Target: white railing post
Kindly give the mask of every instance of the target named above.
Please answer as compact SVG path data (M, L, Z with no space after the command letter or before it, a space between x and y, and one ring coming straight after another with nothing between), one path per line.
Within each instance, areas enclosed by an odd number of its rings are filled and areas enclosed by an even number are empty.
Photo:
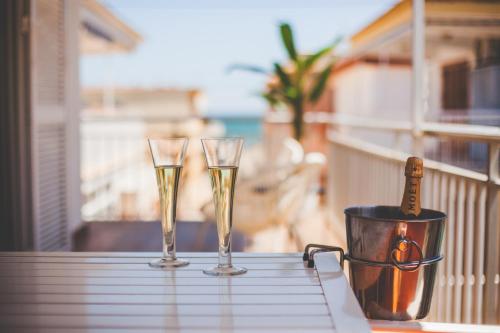
M499 171L500 143L489 143L488 148L488 176L487 191L486 214L486 237L485 260L485 269L486 283L484 291L484 323L498 323L499 320L498 313L500 306L497 302L500 302L498 291L498 285L495 281L499 272L499 260L498 256L500 248L499 222L500 218L499 208L500 198L500 190L498 184L500 178Z
M413 154L417 156L423 156L423 135L421 127L423 119L425 105L424 88L424 75L425 53L425 0L413 0L412 3L412 126L413 148Z

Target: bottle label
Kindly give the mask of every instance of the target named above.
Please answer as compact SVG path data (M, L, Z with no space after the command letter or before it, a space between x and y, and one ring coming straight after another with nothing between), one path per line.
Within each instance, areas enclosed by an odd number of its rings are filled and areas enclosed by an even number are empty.
M421 209L419 197L420 197L420 178L407 177L406 183L405 190L401 207L402 211L405 215L412 215L419 216Z
M411 177L409 181L408 198L408 210L413 213L415 213L416 208L417 196L416 198L418 182L415 178L411 179Z

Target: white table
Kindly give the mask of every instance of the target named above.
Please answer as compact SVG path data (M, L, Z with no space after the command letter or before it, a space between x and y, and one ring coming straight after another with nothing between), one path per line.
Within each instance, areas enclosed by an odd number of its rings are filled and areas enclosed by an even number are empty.
M37 252L7 253L0 253L0 332L207 332L307 332L311 333L330 332L370 332L370 327L363 314L333 253L323 253L315 255L316 269L307 268L303 262L301 254L273 254L233 253L234 263L248 268L248 274L230 278L205 276L201 270L216 263L216 253L180 253L179 257L186 258L192 263L186 267L166 270L152 269L146 264L159 253L47 253Z

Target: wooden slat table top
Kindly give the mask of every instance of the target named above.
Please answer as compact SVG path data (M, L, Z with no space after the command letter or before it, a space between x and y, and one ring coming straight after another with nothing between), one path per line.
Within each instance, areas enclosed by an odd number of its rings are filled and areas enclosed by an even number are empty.
M0 252L0 331L19 332L241 332L369 332L370 328L360 309L334 254L324 253L316 255L316 269L307 268L303 262L301 254L234 253L233 263L248 268L248 274L232 277L211 277L202 273L202 269L215 265L217 261L216 253L182 253L178 256L190 260L189 266L173 269L154 269L147 266L150 260L159 256L159 253L126 253Z

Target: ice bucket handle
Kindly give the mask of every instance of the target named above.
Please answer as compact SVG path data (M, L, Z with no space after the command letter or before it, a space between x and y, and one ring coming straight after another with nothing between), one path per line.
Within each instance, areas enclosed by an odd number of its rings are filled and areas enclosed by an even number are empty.
M392 262L399 270L404 271L415 271L419 268L422 263L423 259L423 254L422 250L420 246L417 242L413 240L409 240L403 237L397 240L395 246L391 252L391 258ZM416 248L419 257L416 263L412 265L413 262L402 262L397 259L397 252L406 252L412 247Z
M331 246L319 244L308 244L305 248L303 256L303 261L307 261L307 268L313 268L315 264L314 263L314 255L319 252L339 252L339 262L343 271L344 267L344 263L345 255L344 251L341 247Z

